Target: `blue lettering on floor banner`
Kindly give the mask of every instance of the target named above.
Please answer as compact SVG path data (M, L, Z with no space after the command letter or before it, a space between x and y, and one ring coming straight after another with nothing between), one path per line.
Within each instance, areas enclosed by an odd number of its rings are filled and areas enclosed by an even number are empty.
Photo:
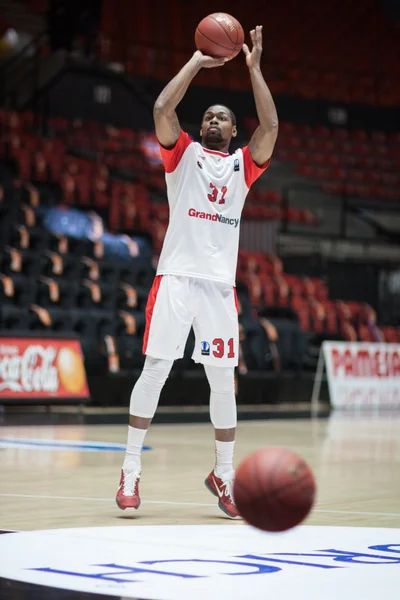
M26 438L0 438L0 448L34 449L55 450L70 450L92 452L108 451L109 452L125 452L126 448L126 444L104 442L57 440L46 440ZM151 450L151 446L143 446L142 450L145 451Z
M47 567L27 569L52 574L56 574L122 583L135 583L141 579L130 579L129 576L140 574L149 574L187 579L212 577L214 575L188 573L151 568L152 565L170 564L168 565L191 564L194 568L198 564L221 565L221 570L218 575L236 576L259 575L276 573L283 570L283 565L328 569L346 568L351 565L400 564L400 544L381 545L371 546L367 550L376 550L380 552L395 553L399 556L392 556L384 554L377 554L331 549L316 550L315 553L274 553L266 555L251 554L236 556L229 560L199 559L195 558L189 559L167 559L143 561L138 561L135 566L129 566L113 564L102 564L88 565L88 567L99 567L107 570L94 574L56 569ZM332 560L343 564L330 565L314 562L287 560L282 557L295 557L314 557ZM228 567L238 567L238 572L231 573L227 572ZM280 563L281 566L264 564L267 562ZM243 566L251 571L243 570Z
M360 564L383 564L400 563L400 557L387 556L353 552L337 550L335 549L327 549L323 550L317 550L318 554L314 553L298 554L300 553L276 553L276 555L291 556L312 557L331 558L335 561ZM359 559L373 559L371 560L357 560ZM320 552L329 553L327 554L320 554ZM371 547L371 549L376 549L376 547ZM380 548L385 548L385 545ZM391 552L395 552L392 549Z

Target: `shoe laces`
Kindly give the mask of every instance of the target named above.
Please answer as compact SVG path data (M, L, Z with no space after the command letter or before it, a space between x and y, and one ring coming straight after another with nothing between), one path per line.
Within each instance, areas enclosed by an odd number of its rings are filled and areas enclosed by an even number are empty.
M123 494L126 496L134 496L137 491L137 485L140 477L140 473L136 471L130 471L124 472Z

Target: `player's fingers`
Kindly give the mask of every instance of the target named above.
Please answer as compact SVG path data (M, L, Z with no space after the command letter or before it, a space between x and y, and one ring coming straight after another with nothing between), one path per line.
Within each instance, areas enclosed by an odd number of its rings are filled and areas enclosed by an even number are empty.
M254 44L255 42L255 31L254 29L250 31L250 35L252 43Z
M223 58L216 58L208 56L204 56L205 60L202 65L207 68L223 66L229 59Z
M256 29L256 42L260 44L262 43L262 26L257 26Z
M246 57L249 55L250 55L250 51L247 45L245 44L243 44L242 49Z

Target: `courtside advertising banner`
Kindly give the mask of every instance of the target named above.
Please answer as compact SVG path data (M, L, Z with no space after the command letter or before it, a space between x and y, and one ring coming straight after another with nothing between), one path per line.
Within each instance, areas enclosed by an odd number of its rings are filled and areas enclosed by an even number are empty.
M333 407L337 408L358 407L362 408L373 407L400 407L400 344L368 343L324 342L323 347L324 358L327 372L330 400Z
M37 399L88 398L89 394L82 352L79 340L71 339L16 338L0 337L0 398L14 399Z

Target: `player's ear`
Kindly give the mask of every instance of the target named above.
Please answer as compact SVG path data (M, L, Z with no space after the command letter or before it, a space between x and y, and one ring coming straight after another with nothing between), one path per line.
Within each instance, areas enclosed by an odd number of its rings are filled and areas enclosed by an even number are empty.
M237 135L237 128L235 124L232 129L232 137L236 137Z
M201 138L203 134L202 133L202 128L200 128L200 136Z

